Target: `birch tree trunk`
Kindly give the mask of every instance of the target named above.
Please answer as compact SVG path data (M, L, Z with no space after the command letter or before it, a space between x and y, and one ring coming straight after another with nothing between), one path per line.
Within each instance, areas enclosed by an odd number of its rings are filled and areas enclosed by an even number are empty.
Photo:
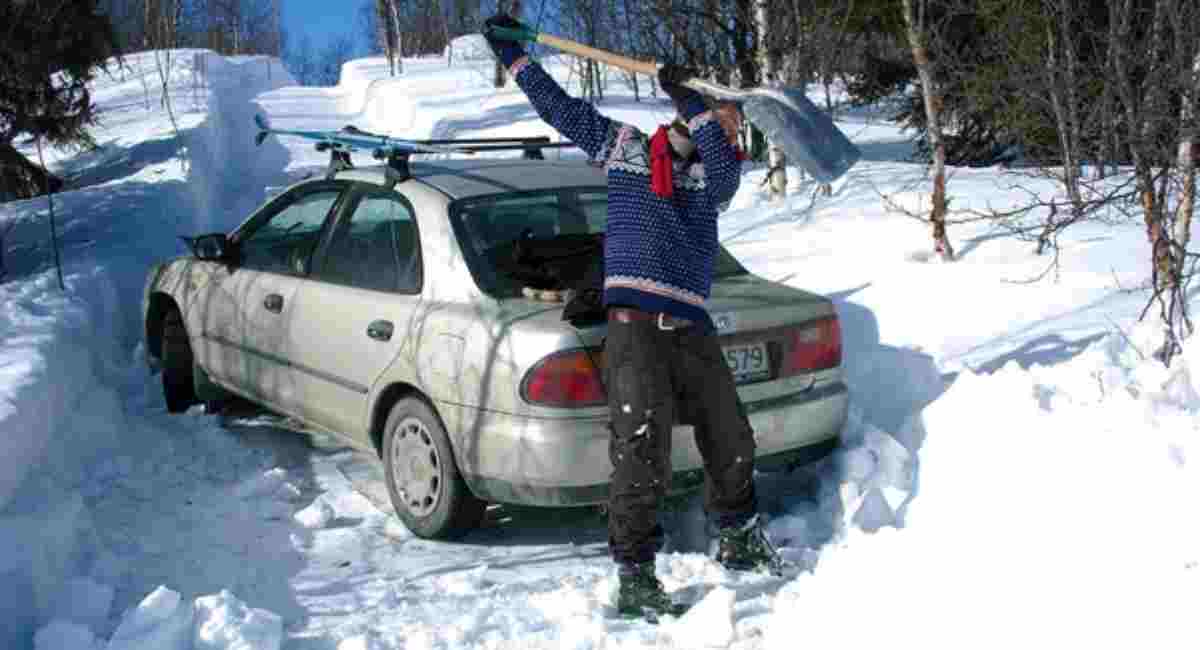
M391 0L376 0L377 36L382 42L386 59L388 60L389 66L389 75L395 76L395 68L394 41L391 30L391 21L389 21Z
M927 125L927 136L933 156L932 170L933 180L932 206L929 218L933 228L934 252L945 261L954 261L954 251L947 237L945 220L947 210L945 180L945 167L946 153L941 124L941 114L942 100L926 45L926 0L903 0L907 34L914 61L922 86Z
M400 0L388 0L392 25L395 37L395 69L398 74L403 75L404 71L403 66L403 35L398 4Z
M1156 197L1153 172L1150 162L1142 155L1140 163L1135 156L1135 166L1140 188L1145 221L1152 250L1157 288L1162 289L1168 286L1171 272L1171 250L1164 224L1166 205L1160 205ZM1164 35L1167 17L1170 13L1166 2L1159 0L1154 5L1154 14L1151 38L1147 46L1149 51L1136 54L1134 60L1146 61L1145 79L1156 79L1163 62ZM1155 124L1150 107L1158 106L1161 94L1164 90L1161 83L1144 83L1138 100L1142 102L1139 118L1141 122L1141 143L1136 148L1142 148L1152 141ZM1125 15L1132 22L1132 12ZM1131 125L1138 124L1131 119Z
M778 72L774 58L770 53L769 46L771 33L769 0L755 0L755 19L757 35L757 51L763 86L775 88L778 83ZM770 194L773 198L781 198L787 194L787 180L786 157L782 149L768 139L768 179Z
M1180 282L1185 272L1186 255L1190 241L1190 232L1194 214L1196 186L1194 147L1196 140L1196 102L1200 84L1200 54L1194 61L1190 83L1184 85L1181 99L1180 120L1181 136L1178 148L1178 164L1182 185L1177 217L1174 225L1171 280L1174 286ZM1169 318L1169 328L1184 337L1192 334L1192 328L1186 314L1186 298L1182 296L1173 296Z
M158 3L154 0L145 0L143 7L143 48L146 50L152 50L157 49L157 45L155 37L156 33L157 17L159 10Z
M1071 4L1076 0L1065 0L1053 3L1051 9L1056 16L1047 26L1047 45L1046 78L1063 161L1063 182L1074 211L1078 212L1082 207L1082 197L1080 189L1080 146L1081 138L1078 117L1076 84L1077 60L1071 36Z

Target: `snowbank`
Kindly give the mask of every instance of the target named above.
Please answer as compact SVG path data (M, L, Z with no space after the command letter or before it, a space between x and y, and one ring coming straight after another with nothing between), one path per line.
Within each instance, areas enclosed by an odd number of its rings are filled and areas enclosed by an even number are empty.
M286 151L274 145L254 152L252 125L255 94L291 82L279 64L259 57L232 63L208 52L174 52L173 96L182 138L171 141L173 129L155 96L149 116L140 100L148 90L140 81L155 65L149 54L131 55L124 72L98 80L97 96L108 102L123 96L125 108L101 111L106 130L91 167L75 181L95 184L55 196L62 242L66 292L59 291L55 274L45 269L50 257L38 244L43 239L47 209L46 198L3 205L1 219L18 222L8 242L44 252L27 260L28 278L0 286L0 507L0 581L11 586L0 600L0 619L14 623L0 627L0 647L20 648L57 607L69 578L85 573L95 560L96 544L87 500L98 464L127 442L129 428L117 388L125 385L141 359L132 353L142 334L138 306L149 265L181 249L175 236L229 227L261 198L265 173L276 174L286 161ZM61 625L43 635L43 639L77 637L75 628Z
M1200 418L1200 341L1190 340L1169 372L1148 356L1160 334L1155 327L1139 326L1130 335L1114 332L1066 363L1022 369L1014 361L991 375L962 371L946 393L923 412L928 436L920 452L919 492L907 507L906 527L869 535L856 527L822 554L814 572L779 591L764 637L763 648L792 648L799 634L861 647L876 647L911 638L936 647L970 638L972 647L1128 647L1187 648L1196 642L1194 604L1200 592L1200 510L1194 506L1200 490ZM884 442L846 451L840 492L851 493L865 484L895 485L894 470L909 460L901 445ZM875 475L863 483L854 476Z

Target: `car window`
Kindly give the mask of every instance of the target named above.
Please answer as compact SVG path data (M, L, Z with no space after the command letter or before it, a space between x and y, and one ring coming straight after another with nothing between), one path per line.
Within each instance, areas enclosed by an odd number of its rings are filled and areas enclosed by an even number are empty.
M263 223L259 224L246 236L239 239L240 262L242 266L256 270L303 275L308 272L312 254L318 244L324 223L341 193L341 188L327 188L284 198L275 213Z
M607 212L607 192L579 192L578 197L578 206L586 221L588 232L604 232L606 228Z
M392 192L360 194L355 200L349 219L338 224L322 257L314 272L314 277L323 281L377 291L408 293L419 293L421 285L420 249L415 222L412 211L406 202Z
M481 289L490 294L502 297L519 295L521 284L498 269L513 257L513 243L521 238L573 240L576 244L580 238L603 235L607 221L607 190L602 188L564 188L550 191L502 194L459 200L451 206L451 222L472 275ZM747 271L722 247L718 247L714 271L716 278L743 274Z

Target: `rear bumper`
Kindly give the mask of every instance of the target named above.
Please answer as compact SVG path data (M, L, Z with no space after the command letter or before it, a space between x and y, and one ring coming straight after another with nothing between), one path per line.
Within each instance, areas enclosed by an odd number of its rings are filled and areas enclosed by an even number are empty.
M495 502L547 506L572 506L607 502L612 467L608 455L609 435L607 418L539 418L489 412L478 414L477 427L456 446L458 465L470 489L480 498ZM843 381L831 381L799 393L746 404L756 441L756 468L766 471L779 470L814 461L827 455L837 448L847 414L849 394ZM672 492L682 492L703 484L703 463L690 426L677 425L673 430L672 463L674 470Z

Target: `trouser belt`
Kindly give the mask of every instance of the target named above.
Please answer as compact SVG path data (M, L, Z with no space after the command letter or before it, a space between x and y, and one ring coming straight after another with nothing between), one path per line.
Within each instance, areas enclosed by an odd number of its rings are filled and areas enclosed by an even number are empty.
M608 312L608 321L613 322L629 323L643 321L653 321L660 330L671 330L687 328L695 324L691 320L682 318L663 312L650 312L628 307L609 307Z

